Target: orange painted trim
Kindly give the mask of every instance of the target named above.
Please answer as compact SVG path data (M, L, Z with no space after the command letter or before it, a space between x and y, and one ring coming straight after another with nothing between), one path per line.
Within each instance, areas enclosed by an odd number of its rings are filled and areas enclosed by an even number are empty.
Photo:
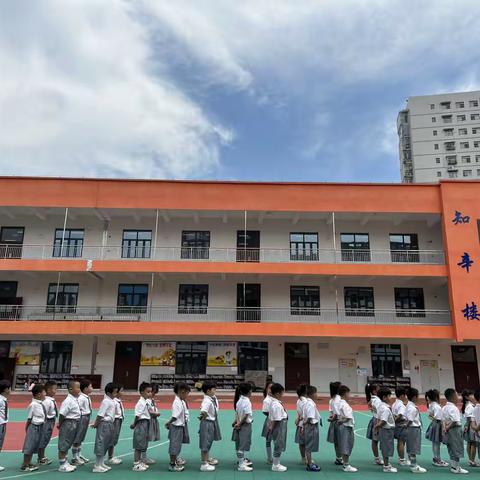
M0 206L67 207L76 208L114 208L182 210L244 211L356 212L441 213L440 189L438 184L343 184L311 183L269 183L186 181L176 181L96 179L11 177L0 177Z
M0 271L56 271L54 272L62 271L86 271L87 260L68 260L58 259L40 260L18 259L2 259L0 262Z
M157 335L164 336L187 337L197 336L204 337L230 337L234 338L258 336L271 337L302 337L387 338L442 339L454 339L453 326L417 326L399 325L389 326L385 325L321 324L271 323L249 323L201 322L197 323L177 322L137 322L128 323L124 322L34 321L0 322L0 334L7 335L93 335L148 336Z

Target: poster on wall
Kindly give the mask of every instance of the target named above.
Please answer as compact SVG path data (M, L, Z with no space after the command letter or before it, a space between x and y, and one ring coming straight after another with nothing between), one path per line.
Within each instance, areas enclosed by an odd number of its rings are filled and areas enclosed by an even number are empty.
M207 366L212 367L237 367L237 342L208 342L208 355Z
M16 358L16 365L23 365L38 366L40 362L41 342L16 341L12 341L10 347L10 351L9 358Z
M161 366L174 367L176 358L176 342L142 342L141 362L140 366Z

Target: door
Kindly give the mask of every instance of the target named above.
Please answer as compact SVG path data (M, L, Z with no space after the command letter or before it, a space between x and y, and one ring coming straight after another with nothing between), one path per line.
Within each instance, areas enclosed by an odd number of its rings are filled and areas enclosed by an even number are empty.
M339 381L344 385L348 386L352 392L358 392L357 377L357 364L356 359L339 359Z
M237 285L237 321L248 322L260 322L261 318L261 284L247 284L241 283Z
M452 360L454 373L455 385L456 390L460 392L465 389L470 389L475 390L480 388L479 374L477 361L476 348L473 346L452 346Z
M123 385L124 388L130 390L136 390L138 387L139 371L141 355L142 342L130 342L122 341L116 343L115 358L113 378L113 382Z
M15 367L16 365L16 357L9 358L10 346L10 341L0 341L0 380L8 380L13 383Z
M24 235L24 227L2 227L0 230L0 258L22 258L22 250Z
M440 389L439 383L439 379L438 360L420 360L420 368L422 391L426 392L431 389Z
M236 258L237 262L259 262L260 244L260 231L245 230L237 230L237 243Z
M305 383L309 385L310 381L309 343L285 343L285 386L286 390L295 391L300 384Z

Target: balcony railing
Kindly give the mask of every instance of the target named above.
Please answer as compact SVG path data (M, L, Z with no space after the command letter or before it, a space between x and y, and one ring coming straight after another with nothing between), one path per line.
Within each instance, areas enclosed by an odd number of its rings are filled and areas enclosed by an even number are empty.
M440 250L369 250L347 249L316 249L246 248L230 248L202 247L198 248L190 247L129 247L127 256L125 253L125 248L121 246L84 246L80 248L72 249L64 247L61 254L57 247L46 245L0 245L0 259L52 259L75 260L81 259L90 260L131 260L184 261L235 262L257 262L288 263L293 262L340 263L373 263L378 264L401 263L444 264L445 260L444 252Z
M0 320L31 321L52 321L131 322L177 322L181 323L196 322L260 323L278 322L283 323L338 324L425 325L451 325L451 316L449 310L416 310L372 309L344 309L340 310L317 308L276 308L264 307L254 308L190 307L185 312L185 307L173 306L134 307L118 306L36 306L0 305Z

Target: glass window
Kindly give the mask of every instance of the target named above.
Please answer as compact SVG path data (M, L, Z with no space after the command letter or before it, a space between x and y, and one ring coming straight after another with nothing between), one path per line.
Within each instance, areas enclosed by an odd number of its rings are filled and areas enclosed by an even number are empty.
M318 253L318 234L313 232L309 233L301 232L290 233L290 259L294 261L318 261L319 258Z
M259 322L261 319L261 284L237 283L237 321L246 322Z
M390 236L390 244L391 258L392 262L419 262L418 243L418 234L391 233Z
M152 234L151 230L124 230L122 240L122 258L150 258L151 254L151 248Z
M318 286L290 286L291 313L293 315L320 315L320 290Z
M207 314L208 300L208 292L209 288L208 284L180 284L179 287L178 314Z
M47 305L47 312L62 312L75 313L78 300L79 284L69 283L59 283L57 289L57 283L50 283L48 288Z
M207 342L176 342L176 366L175 373L182 375L206 375L207 357L207 353L208 347Z
M182 240L181 259L209 259L210 235L210 231L182 231Z
M0 244L14 244L19 245L23 244L24 232L24 227L2 227L0 231Z
M471 114L470 116L471 120L479 120L480 118L480 114Z
M424 293L422 288L394 288L396 313L397 317L403 317L408 316L421 317L425 317Z
M246 370L261 371L268 372L268 342L238 342L238 374L244 375Z
M65 341L55 341L51 342L42 342L41 352L40 371L41 374L70 374L72 353L73 347L73 342Z
M463 170L463 176L466 177L472 176L472 170Z
M463 148L469 148L469 142L460 142L460 147Z
M463 101L460 101L455 103L456 108L464 108L465 105Z
M62 229L56 229L55 232L53 252L52 257L72 257L74 258L82 256L82 252L84 240L84 229L66 229L65 231Z
M341 233L341 255L342 261L346 261L367 262L371 261L369 238L369 233Z
M469 107L478 107L479 105L479 104L478 100L470 100L469 103Z
M374 316L374 289L371 287L344 287L344 298L346 314L348 316Z
M457 121L466 121L466 115L457 115Z
M397 344L372 344L371 347L372 371L374 377L399 377L403 376L401 356L401 346Z
M127 313L146 313L147 309L148 293L148 284L119 284L117 302L117 313L122 314Z
M459 135L467 135L468 132L466 128L460 128L458 131Z
M260 246L260 231L244 230L237 230L237 239L236 262L259 262Z

